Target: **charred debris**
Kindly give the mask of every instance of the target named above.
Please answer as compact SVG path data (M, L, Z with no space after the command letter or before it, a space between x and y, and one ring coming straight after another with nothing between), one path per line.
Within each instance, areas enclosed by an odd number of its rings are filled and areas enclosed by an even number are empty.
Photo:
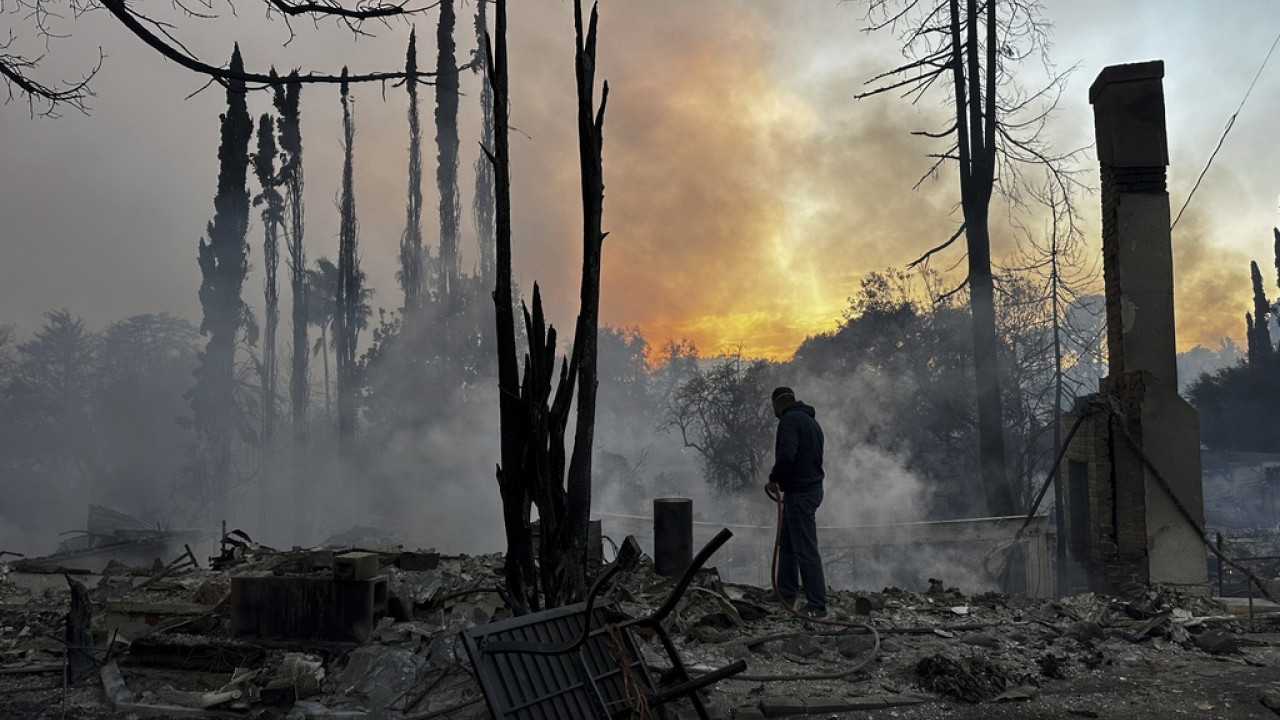
M92 527L50 557L25 558L6 551L0 575L0 716L29 718L202 717L241 718L634 717L752 718L994 703L1037 703L1073 684L1112 676L1155 661L1265 668L1280 661L1276 606L1263 600L1220 598L1154 586L1126 598L1087 593L1050 599L1028 599L992 592L971 594L935 578L928 587L832 592L832 624L800 620L775 601L767 588L722 582L713 555L731 534L726 529L677 576L658 574L630 536L620 548L604 537L588 572L596 581L589 602L516 617L505 595L502 554L450 556L430 549L411 549L373 529L358 528L312 548L270 549L234 528L212 539L213 556L199 558L187 533L141 527L126 516L99 509L90 513ZM514 709L505 682L538 696ZM1084 716L1108 717L1095 698L1077 707ZM559 667L586 674L568 685ZM557 684L592 689L577 698ZM140 561L150 547L168 551Z

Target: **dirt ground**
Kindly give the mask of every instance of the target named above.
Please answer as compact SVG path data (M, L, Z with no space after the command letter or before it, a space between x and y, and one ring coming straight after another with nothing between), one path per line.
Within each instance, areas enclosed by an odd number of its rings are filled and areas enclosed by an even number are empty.
M1248 616L1243 604L1154 589L1135 599L1086 595L1030 601L992 593L970 595L940 582L930 588L831 593L829 624L793 617L761 588L724 583L708 568L681 599L669 628L683 661L697 673L745 659L747 670L704 691L706 702L718 719L778 716L789 707L793 717L934 719L1067 718L1270 718L1280 706L1280 614L1261 601ZM65 629L70 596L65 579L0 570L0 718L100 720L119 717L338 718L485 718L490 716L458 634L508 615L499 591L500 556L444 557L432 570L402 570L388 551L381 559L400 618L385 617L364 643L228 637L226 596L231 572L200 569L150 582L144 573L82 576L93 598L94 670L76 685L64 687ZM648 565L620 580L608 598L630 616L651 614L669 594L674 581L656 577ZM146 628L125 633L108 626L108 607L150 607ZM245 690L239 701L195 708L197 695L234 686ZM109 695L102 669L113 660L129 693ZM190 664L172 653L157 661L156 638L189 647ZM664 658L652 641L642 649L650 665L660 670ZM271 566L274 556L264 553L251 567ZM692 716L688 704L669 706L675 714ZM857 614L860 599L874 608L869 615ZM236 681L235 665L253 674Z

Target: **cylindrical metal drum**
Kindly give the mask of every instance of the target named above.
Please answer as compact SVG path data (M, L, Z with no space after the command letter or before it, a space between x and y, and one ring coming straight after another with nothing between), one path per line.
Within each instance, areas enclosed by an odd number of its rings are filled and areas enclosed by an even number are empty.
M653 503L654 541L654 552L655 572L661 576L677 577L683 575L692 562L692 500L688 498L656 498Z

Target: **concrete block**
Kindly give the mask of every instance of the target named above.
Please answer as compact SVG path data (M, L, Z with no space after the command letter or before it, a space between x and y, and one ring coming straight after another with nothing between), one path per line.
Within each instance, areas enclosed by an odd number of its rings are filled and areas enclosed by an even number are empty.
M232 636L253 635L263 637L364 642L369 636L377 622L387 611L388 589L386 576L377 576L363 580L343 581L320 575L296 576L277 576L269 572L249 572L231 577L231 629Z
M333 564L334 579L347 581L366 580L377 575L379 567L379 557L376 553L356 551L334 555Z

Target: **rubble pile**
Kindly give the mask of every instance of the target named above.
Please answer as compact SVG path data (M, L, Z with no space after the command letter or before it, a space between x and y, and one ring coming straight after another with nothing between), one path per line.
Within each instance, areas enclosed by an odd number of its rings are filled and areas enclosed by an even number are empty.
M0 564L0 717L51 718L179 717L356 719L365 718L488 718L490 713L460 638L461 631L507 619L500 555L452 556L400 547L343 546L275 551L241 535L230 535L212 569L161 561L141 567L105 564L100 572L34 572ZM1261 717L1279 708L1280 622L1260 603L1252 616L1236 614L1211 597L1156 587L1133 599L1086 594L1049 600L1028 600L990 592L969 595L936 579L928 588L830 592L828 623L793 616L764 588L722 582L713 566L698 571L664 623L680 657L695 676L745 659L746 670L700 691L713 716L725 718L783 717L1157 717L1176 710L1198 717ZM670 597L677 579L658 576L647 557L635 571L620 574L599 599L630 617L646 616ZM91 647L70 644L75 586L87 591ZM660 681L671 666L655 639L639 633L641 658ZM74 682L68 674L73 649L88 652L92 673ZM672 716L693 716L687 702L667 705Z

